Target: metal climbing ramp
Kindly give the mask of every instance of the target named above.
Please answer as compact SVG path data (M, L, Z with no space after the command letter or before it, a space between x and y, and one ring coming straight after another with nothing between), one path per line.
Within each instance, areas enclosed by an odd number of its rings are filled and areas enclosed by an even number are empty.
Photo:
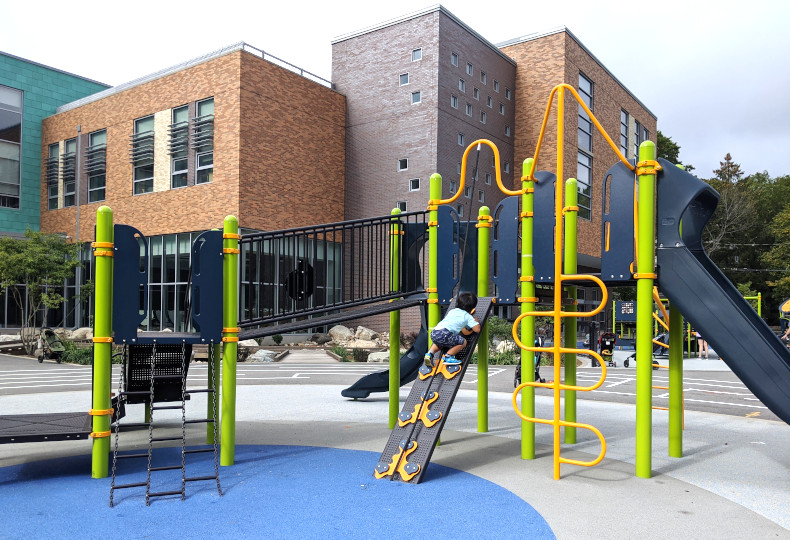
M430 460L468 365L472 353L477 345L479 334L474 333L466 337L467 345L457 356L462 362L456 365L446 365L439 361L433 369L426 366L421 367L402 411L398 417L398 424L392 431L386 446L375 469L374 476L379 479L388 477L392 480L398 480L415 484L420 482ZM492 298L480 298L474 312L481 325L485 324L493 304ZM448 309L455 307L453 302Z

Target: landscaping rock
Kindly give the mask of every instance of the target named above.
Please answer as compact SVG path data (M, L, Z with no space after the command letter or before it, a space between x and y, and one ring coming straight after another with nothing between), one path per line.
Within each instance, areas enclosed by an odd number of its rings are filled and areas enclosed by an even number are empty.
M323 345L332 341L332 336L328 334L317 333L312 336L310 341L315 343L319 345Z
M350 349L366 349L377 348L377 344L373 341L360 340L356 340L346 344L345 346Z
M239 341L238 343L238 347L258 347L258 344L256 340L252 339L246 339L248 340Z
M511 341L501 341L496 345L495 349L498 354L501 354L507 351L514 351L517 347L515 343Z
M17 341L21 339L21 336L18 334L3 334L1 335L0 336L0 342Z
M362 326L358 326L354 335L356 339L360 340L369 341L373 341L380 336L379 334L369 329Z
M83 327L74 330L71 335L71 339L75 341L79 341L88 339L92 339L93 335L92 333L92 329L87 327ZM90 336L87 335L90 334Z
M350 329L342 325L336 325L330 329L328 333L334 341L338 342L347 341L353 338L355 336Z
M260 349L246 358L246 362L271 362L275 361L277 353L273 351L262 349Z
M388 350L383 352L375 352L370 354L367 359L368 363L389 363L389 354Z

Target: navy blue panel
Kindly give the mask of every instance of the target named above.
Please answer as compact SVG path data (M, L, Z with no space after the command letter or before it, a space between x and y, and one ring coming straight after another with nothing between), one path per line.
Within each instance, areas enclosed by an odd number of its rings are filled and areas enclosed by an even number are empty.
M414 291L423 289L423 269L420 265L423 260L421 256L424 244L427 242L427 228L424 222L417 223L408 223L404 224L403 229L405 233L402 238L401 247L401 262L399 267L401 272L401 291Z
M471 222L461 221L458 225L460 229L459 242L460 248L461 272L459 277L461 282L457 292L462 292L466 291L470 292L477 293L478 241L478 230L476 227L477 221Z
M497 286L496 304L512 304L516 302L518 294L518 283L519 271L518 256L519 196L509 196L502 200L494 211L494 224L492 240L492 254L491 258L493 283Z
M535 282L544 283L554 281L554 238L555 220L554 211L556 174L546 171L539 171L535 173L534 214L533 245L533 262L535 269Z
M195 328L200 334L202 341L219 343L221 339L223 307L223 237L221 231L206 231L197 237L192 246L192 280L191 287L192 309L192 318Z
M116 343L132 342L136 339L138 327L145 318L148 310L148 296L147 292L148 274L148 246L145 237L135 228L129 225L115 224L114 229L113 315L114 338Z
M454 289L459 280L459 246L457 233L459 218L457 213L450 205L441 205L438 209L438 224L437 228L438 240L437 253L438 267L438 279L437 284L439 303L447 304L451 301Z
M605 283L630 283L634 281L632 277L631 264L634 259L634 199L635 179L634 172L620 161L610 168L604 180L602 209L603 211L602 230L601 277Z

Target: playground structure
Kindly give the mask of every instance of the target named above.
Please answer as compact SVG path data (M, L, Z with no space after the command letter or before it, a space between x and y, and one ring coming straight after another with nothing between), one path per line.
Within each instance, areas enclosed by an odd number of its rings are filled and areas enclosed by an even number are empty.
M790 423L790 353L702 251L701 231L715 208L718 194L703 182L663 160L656 160L654 144L642 143L639 164L626 161L572 88L563 84L552 92L534 158L525 160L520 191L502 186L498 151L488 140L473 141L464 154L460 186L453 198L441 199L441 176L432 176L429 210L289 230L239 235L237 219L226 218L224 230L195 241L193 264L190 304L194 331L183 333L146 333L136 329L147 313L145 290L146 276L139 272L141 233L112 224L112 213L106 206L99 210L96 249L96 317L92 425L94 478L107 477L110 427L126 403L110 400L110 360L113 345L149 346L149 407L155 407L157 354L170 345L180 356L181 407L190 344L210 346L209 380L213 382L207 417L207 443L220 446L220 465L235 463L235 425L236 345L238 340L294 331L390 312L390 343L399 343L399 309L428 304L428 330L439 322L441 305L449 304L460 277L462 223L450 205L463 191L469 153L487 144L494 151L497 184L507 196L493 212L481 207L477 225L477 288L482 343L489 341L484 322L493 304L518 304L522 308L512 333L521 350L522 383L513 394L514 407L522 420L522 459L535 459L535 423L552 425L554 432L554 477L560 478L560 464L593 465L604 459L606 444L597 428L576 421L576 391L593 391L605 381L606 368L599 353L576 347L576 324L567 324L564 344L559 341L563 321L595 315L607 303L606 284L637 286L637 422L636 475L649 478L651 453L653 297L655 283L671 302L668 314L670 391L669 455L682 456L682 312L706 337L750 390L784 421ZM566 89L580 103L621 160L605 176L601 275L576 274L576 181L562 182L562 146L558 144L556 174L535 169L553 97L558 96L558 141L562 141L564 96ZM429 462L476 342L471 339L456 370L442 364L420 370L403 412L398 412L400 386L405 381L397 346L391 347L389 377L391 436L376 470L376 476L418 482ZM559 450L562 429L567 444L576 443L576 428L591 430L601 441L601 453L591 462L564 459ZM487 432L487 346L478 351L478 431ZM601 379L587 388L576 384L576 354L589 354L601 363ZM592 283L603 290L601 304L591 312L576 312L575 285ZM551 347L534 347L534 316L552 316L555 339ZM554 391L554 418L535 418L535 386ZM533 382L535 353L547 353L554 358L553 382ZM552 310L536 311L535 283L554 284ZM428 246L428 284L422 286L426 242ZM439 272L438 261L453 261L452 272ZM489 294L489 277L496 286L496 295ZM563 288L567 289L570 303L563 303Z

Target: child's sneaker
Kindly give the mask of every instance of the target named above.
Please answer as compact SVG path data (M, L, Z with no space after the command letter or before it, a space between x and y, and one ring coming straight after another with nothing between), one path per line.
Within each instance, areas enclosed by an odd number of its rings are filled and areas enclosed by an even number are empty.
M447 355L443 357L443 362L446 364L450 365L454 365L461 364L461 360L457 359L454 355Z
M425 354L424 359L424 363L426 367L432 368L433 366L433 355L429 352Z

